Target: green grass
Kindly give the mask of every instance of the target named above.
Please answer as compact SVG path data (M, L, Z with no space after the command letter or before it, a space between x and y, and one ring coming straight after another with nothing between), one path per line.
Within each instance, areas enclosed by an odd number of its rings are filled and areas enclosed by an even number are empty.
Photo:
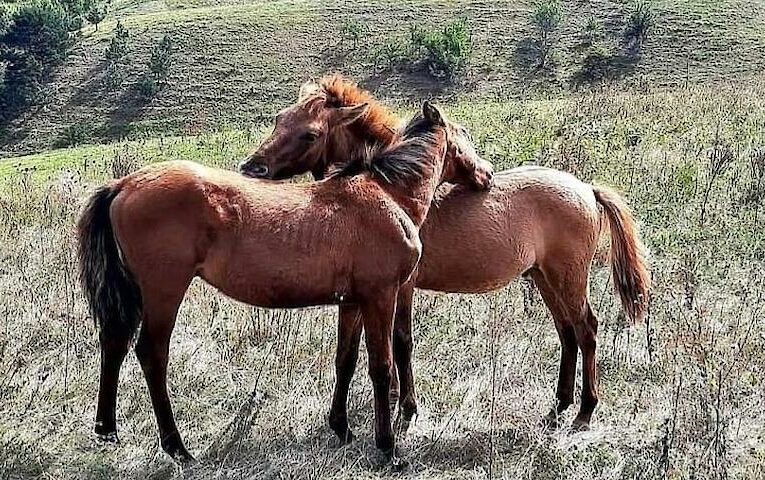
M551 319L539 296L517 283L489 295L418 294L415 307L415 371L421 411L401 446L411 464L404 478L674 478L758 478L765 468L765 402L762 397L765 338L760 334L765 272L765 237L762 192L765 182L751 166L765 159L763 78L728 85L698 86L673 91L611 88L549 100L515 101L457 99L443 104L450 115L470 128L482 154L502 169L531 162L567 170L584 180L612 185L624 192L636 215L649 250L654 283L648 324L626 329L604 265L599 260L592 276L591 294L601 322L598 338L601 398L591 433L545 432L538 421L552 403L560 346ZM180 157L230 169L267 134L268 121L251 130L230 126L216 131L62 149L0 162L0 416L0 470L14 478L169 478L175 471L158 445L154 420L140 368L131 356L122 371L118 406L121 446L98 445L92 433L98 373L98 343L75 279L73 226L85 197L117 169ZM363 354L352 388L349 410L358 439L346 448L336 445L325 419L334 378L335 309L266 312L232 302L200 282L194 282L182 307L171 347L170 389L179 427L193 453L201 456L212 443L223 447L186 477L274 478L278 477L371 478L393 474L377 467L372 435L371 388ZM254 387L264 396L241 437L229 438L224 431ZM732 151L731 162L713 177L709 154L717 143ZM401 105L400 113L411 112L413 106Z
M619 41L630 3L607 0L566 3L559 42L556 46L557 68L549 74L535 74L527 49L535 35L530 20L530 3L517 1L447 0L328 2L307 1L214 2L195 0L186 2L119 2L97 33L89 26L66 64L56 73L45 108L32 110L14 122L0 140L0 157L45 150L61 141L66 127L84 122L91 126L91 141L112 141L123 136L192 134L235 124L245 129L274 115L276 106L294 100L300 81L331 71L341 71L372 87L381 98L401 104L434 96L443 100L498 98L542 98L565 95L578 87L574 84L582 56L576 47L587 19L593 16L603 23L606 32ZM624 86L672 88L690 83L718 83L753 74L765 68L765 41L760 33L765 29L765 5L737 0L718 2L688 0L681 2L658 1L655 5L657 21L639 56L621 59L616 73ZM394 71L376 71L372 51L389 40L407 37L409 25L417 22L436 27L462 15L469 19L473 36L473 53L466 72L453 84L434 83L427 75L404 66ZM145 71L150 48L166 32L174 37L179 48L173 62L167 86L152 101L140 102L132 89ZM123 87L112 92L103 88L105 50L117 18L131 30L131 49ZM359 21L371 29L356 49L336 48L341 24L348 19Z

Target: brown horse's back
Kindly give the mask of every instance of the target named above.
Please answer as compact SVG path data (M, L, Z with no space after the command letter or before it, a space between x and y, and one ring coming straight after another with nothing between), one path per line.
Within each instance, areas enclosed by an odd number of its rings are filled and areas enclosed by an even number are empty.
M399 269L402 283L414 267L419 253L417 230L402 210L359 177L333 179L320 183L292 184L248 179L233 172L208 168L191 162L168 162L145 168L125 178L114 186L120 190L112 205L112 218L116 235L130 269L146 288L180 291L196 274L232 298L255 305L270 307L294 307L338 302L341 298L350 300L365 283L374 283L372 278L358 278L358 271L393 276L392 269ZM390 258L400 258L402 249L417 250L400 265L391 264ZM365 234L371 227L381 232L376 245L369 245ZM410 241L412 245L400 245L402 236ZM306 276L316 276L314 281L306 282ZM364 205L365 197L373 204Z
M489 192L479 193L457 186L445 185L441 187L427 220L422 228L423 258L418 268L417 287L441 291L471 293L490 291L505 285L530 268L542 265L547 261L581 263L585 273L595 251L600 231L600 214L591 186L564 172L542 167L520 167L496 174L494 187Z

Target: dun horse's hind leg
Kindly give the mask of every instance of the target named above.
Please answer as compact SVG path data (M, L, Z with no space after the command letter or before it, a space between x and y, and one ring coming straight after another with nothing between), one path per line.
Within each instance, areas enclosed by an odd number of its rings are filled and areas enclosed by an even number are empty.
M116 427L116 404L118 381L121 366L129 348L129 341L125 339L107 339L102 335L100 339L101 349L101 369L97 411L96 416L95 431L101 440L114 443L118 442Z
M545 302L552 314L561 344L561 354L558 383L556 391L557 403L544 418L550 426L558 428L560 420L560 415L573 403L577 360L577 342L574 328L566 309L559 299L558 294L551 286L540 270L532 270L531 275Z
M596 340L598 321L591 309L589 302L585 299L585 308L580 321L575 324L576 338L583 355L583 381L580 410L573 423L574 428L581 430L587 430L594 410L598 402L598 377L596 359Z
M397 429L405 432L411 419L416 413L417 407L413 374L411 364L413 346L412 327L412 305L414 290L414 285L410 283L401 287L399 291L394 322L393 344L394 358L398 373L400 393L399 401L401 406L397 420Z
M185 292L185 287L179 294L164 296L155 295L145 297L144 315L141 329L135 351L145 376L158 425L161 444L162 448L175 460L181 462L189 462L195 460L186 449L176 426L167 390L167 370L170 338L174 327L178 308Z
M354 374L357 361L362 326L361 321L361 313L359 307L354 305L342 305L339 309L337 348L336 357L336 381L329 418L329 424L332 429L343 442L348 443L354 438L348 424L347 413L347 400L351 381Z

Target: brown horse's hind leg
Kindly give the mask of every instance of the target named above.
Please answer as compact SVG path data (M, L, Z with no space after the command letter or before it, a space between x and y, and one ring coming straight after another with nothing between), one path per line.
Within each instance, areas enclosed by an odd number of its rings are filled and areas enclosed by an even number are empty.
M129 341L125 339L106 339L102 334L100 339L101 349L101 371L95 427L95 431L101 440L113 443L118 443L116 427L116 404L118 381L121 366L129 348Z
M545 421L552 427L557 428L560 422L560 416L573 402L576 371L577 353L577 342L574 329L566 310L561 304L556 293L544 276L539 270L531 270L531 275L541 294L545 303L552 314L555 326L558 333L561 345L561 354L558 383L556 391L557 403L545 417Z
M167 390L167 370L170 338L174 327L178 308L183 297L184 289L181 293L163 298L155 296L145 298L145 307L143 321L135 351L145 376L158 425L161 444L162 448L174 459L179 462L195 461L185 447L176 426Z
M580 410L573 423L574 428L580 430L588 430L593 412L598 402L598 377L596 359L596 338L598 326L598 321L591 309L589 302L586 302L581 321L575 325L576 338L583 355L583 381Z
M412 283L402 286L399 291L394 324L393 345L394 358L398 373L400 393L400 409L397 421L397 430L405 432L410 421L417 411L417 407L413 374L411 364L413 346L412 325L412 305L414 290Z
M355 371L358 355L361 331L362 331L361 314L357 305L341 305L339 309L337 348L336 357L336 381L329 418L330 427L343 442L348 443L354 438L348 424L347 413L347 400L351 381Z

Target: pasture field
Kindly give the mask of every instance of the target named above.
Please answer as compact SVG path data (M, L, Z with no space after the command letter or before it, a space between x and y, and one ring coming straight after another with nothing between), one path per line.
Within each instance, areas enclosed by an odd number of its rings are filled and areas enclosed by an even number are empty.
M581 55L576 48L583 25L594 15L613 36L622 31L630 2L613 0L566 1L554 71L535 75L525 52L533 32L529 19L531 0L310 1L306 0L112 0L112 11L97 31L87 25L67 60L55 71L43 103L0 128L0 479L338 478L708 479L765 479L765 170L765 3L736 0L655 0L656 26L638 58L621 63L618 80L604 85L572 85ZM233 302L198 280L193 283L182 306L170 349L169 390L180 432L200 465L181 471L160 448L154 416L138 361L130 354L122 370L116 413L121 445L99 444L93 432L100 357L97 334L77 281L75 223L84 202L97 185L153 162L183 158L231 170L269 133L273 114L295 100L300 82L332 70L351 75L406 117L426 98L434 98L452 118L470 128L480 153L500 170L531 163L567 170L585 181L612 186L622 192L633 209L649 252L653 284L648 321L629 328L610 282L606 235L591 275L591 302L600 320L598 347L601 399L590 431L574 433L569 428L579 402L569 409L563 429L547 432L540 420L554 402L560 347L551 316L533 286L518 281L493 294L464 296L418 291L415 301L415 373L420 412L399 444L409 467L399 472L380 464L373 437L372 391L363 347L349 398L349 419L357 440L341 447L326 422L333 385L337 308L264 311ZM407 36L406 25L425 19L434 25L465 15L473 31L473 51L467 71L447 87L408 69L380 69L369 53L387 40ZM135 89L152 47L164 33L173 36L177 48L166 84L150 102L136 100ZM122 86L106 90L104 53L119 19L131 32ZM337 33L347 18L370 28L358 49L338 48Z
M598 349L602 398L590 432L545 431L539 420L553 402L559 351L557 335L538 294L516 282L498 293L476 296L421 293L417 295L415 367L421 412L401 444L411 467L398 475L408 478L759 478L765 469L765 401L763 383L765 337L761 330L765 243L763 224L765 101L761 95L763 79L753 78L749 83L666 91L602 90L555 100L447 103L447 112L470 127L482 152L502 169L530 161L567 170L586 180L612 185L623 191L634 210L649 249L654 284L648 323L627 329L602 260L593 270L591 291L601 323ZM180 157L231 169L267 132L267 124L244 131L226 129L194 136L170 137L59 150L0 163L0 271L2 327L0 346L0 458L3 478L169 478L179 474L159 447L154 419L140 368L131 355L122 370L118 411L121 446L100 445L92 433L98 373L98 343L76 281L73 226L83 201L95 185L146 163ZM378 466L372 436L372 394L362 355L350 398L351 421L359 438L350 446L339 447L325 422L334 376L335 308L267 312L231 302L199 281L194 283L183 305L171 346L170 390L180 427L192 452L205 461L183 476L190 478L371 478L395 473Z

